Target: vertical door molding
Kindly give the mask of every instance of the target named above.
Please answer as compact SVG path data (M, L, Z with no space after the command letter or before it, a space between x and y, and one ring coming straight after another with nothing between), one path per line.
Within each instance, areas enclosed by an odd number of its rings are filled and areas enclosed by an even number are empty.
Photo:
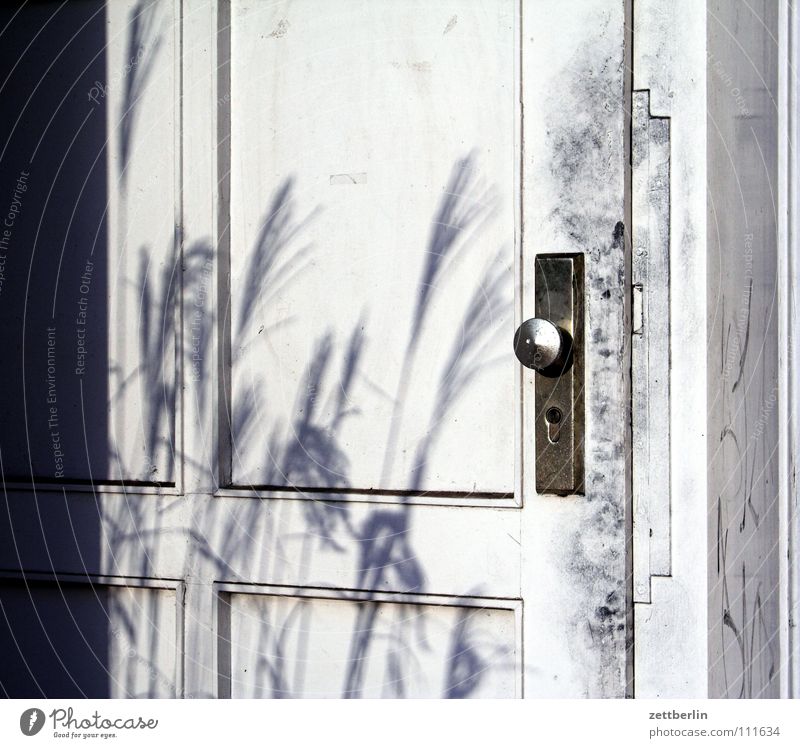
M780 4L779 39L779 101L778 276L779 396L777 413L779 432L780 555L781 595L780 642L782 656L781 681L781 698L797 698L800 693L800 635L797 630L800 619L800 556L797 551L800 540L800 516L798 512L797 457L800 446L800 397L800 347L796 343L800 326L797 293L800 276L797 241L800 236L800 162L795 146L798 141L798 90L797 67L800 63L800 48L798 44L800 25L795 7L786 1Z
M707 581L705 576L707 543L706 366L706 4L683 0L637 0L634 9L634 89L649 91L650 115L670 118L670 273L671 277L670 322L671 345L670 382L672 397L670 416L670 546L672 550L670 576L652 577L650 601L635 602L635 696L640 697L703 697L707 692Z

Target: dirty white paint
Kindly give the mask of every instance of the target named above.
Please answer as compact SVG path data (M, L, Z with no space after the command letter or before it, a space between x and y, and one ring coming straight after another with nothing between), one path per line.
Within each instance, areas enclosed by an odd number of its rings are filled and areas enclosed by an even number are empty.
M521 517L526 563L522 568L527 610L535 610L535 616L526 617L526 657L531 674L526 681L526 693L533 695L625 696L628 686L627 658L628 632L626 538L629 534L627 455L630 448L628 432L619 425L629 423L629 350L624 248L626 119L624 38L625 10L624 3L594 2L582 4L580 18L563 2L525 4L523 15L524 75L523 247L525 252L585 252L586 270L586 496L563 499L533 495L533 475L526 471L526 504ZM533 296L528 285L524 288L522 319L532 316ZM533 443L529 441L524 464L533 464ZM523 377L527 393L532 392L532 374ZM558 27L558 36L544 31Z

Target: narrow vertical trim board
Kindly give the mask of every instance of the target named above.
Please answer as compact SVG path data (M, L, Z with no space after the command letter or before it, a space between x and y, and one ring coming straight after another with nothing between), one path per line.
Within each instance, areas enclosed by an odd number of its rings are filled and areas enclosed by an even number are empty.
M669 303L670 337L681 344L671 348L670 389L681 397L673 397L669 414L670 434L670 560L669 577L650 576L650 597L645 593L634 605L636 697L704 697L707 693L707 581L703 571L707 564L706 438L705 415L707 409L706 356L706 6L691 0L637 0L634 6L634 90L648 91L650 115L670 118L670 178L669 257L672 294Z
M651 603L651 576L669 576L671 569L670 462L670 392L669 377L670 355L670 123L668 119L652 117L650 111L650 95L648 91L633 91L632 154L632 279L634 286L634 314L632 342L633 513L633 545L634 565L633 598L635 602Z
M800 590L798 586L800 558L797 551L800 534L798 519L798 492L796 479L800 402L797 397L800 374L800 348L793 343L798 325L798 314L796 288L800 280L797 256L798 220L800 213L798 199L798 160L795 148L798 132L797 108L798 104L798 84L796 72L800 59L798 44L798 15L792 4L781 2L780 8L779 71L779 114L778 263L779 323L779 457L781 610L780 647L785 654L780 683L782 698L797 698L800 693L800 637L798 633Z

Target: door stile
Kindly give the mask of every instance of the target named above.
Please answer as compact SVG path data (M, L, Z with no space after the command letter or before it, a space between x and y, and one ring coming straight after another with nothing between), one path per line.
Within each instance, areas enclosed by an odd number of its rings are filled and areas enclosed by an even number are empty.
M630 249L625 226L630 224L629 130L630 96L630 3L597 1L583 4L578 15L566 3L548 2L525 4L522 12L523 158L522 170L523 254L526 265L522 318L534 317L531 266L538 253L583 253L585 265L585 445L586 474L584 495L555 496L535 493L533 421L533 371L523 373L524 465L524 506L521 513L524 558L522 588L525 605L526 696L625 697L631 692L630 515ZM536 76L537 69L551 71L547 76Z

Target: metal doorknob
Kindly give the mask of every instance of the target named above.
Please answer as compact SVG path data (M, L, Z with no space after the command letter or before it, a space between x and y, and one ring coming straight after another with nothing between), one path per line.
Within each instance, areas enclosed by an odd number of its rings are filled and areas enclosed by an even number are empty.
M556 376L567 370L571 362L572 339L568 332L564 330L549 320L538 318L531 318L522 323L515 333L514 338L514 352L521 364L545 375Z

